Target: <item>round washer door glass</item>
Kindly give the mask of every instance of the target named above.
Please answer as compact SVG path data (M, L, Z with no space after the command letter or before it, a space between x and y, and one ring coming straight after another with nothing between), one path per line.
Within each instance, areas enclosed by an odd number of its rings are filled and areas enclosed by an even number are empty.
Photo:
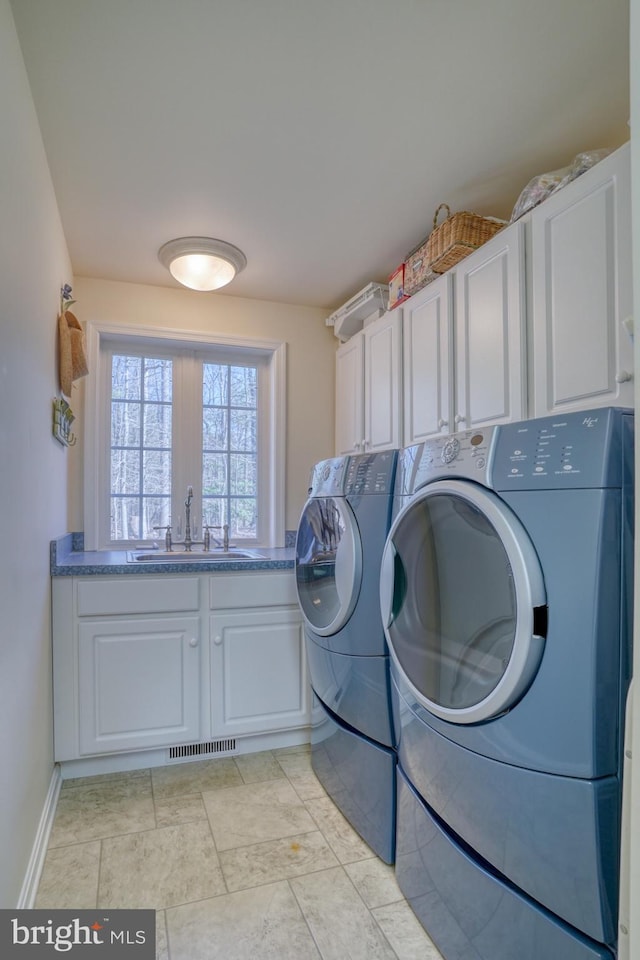
M355 517L347 501L342 498L327 497L310 499L302 512L296 540L296 582L299 602L303 616L313 631L322 636L334 634L347 622L354 609L360 588L362 572L362 547Z
M504 711L518 699L533 679L541 658L546 630L546 596L539 560L527 532L508 506L490 491L468 482L436 481L417 494L393 524L384 550L380 604L393 658L418 701L434 715L460 724L483 721Z

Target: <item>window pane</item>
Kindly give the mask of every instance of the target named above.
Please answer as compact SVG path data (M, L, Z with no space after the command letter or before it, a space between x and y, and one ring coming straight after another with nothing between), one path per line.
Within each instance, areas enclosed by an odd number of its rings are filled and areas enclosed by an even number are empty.
M138 447L140 443L140 420L142 405L138 402L113 401L111 407L111 446L116 447Z
M147 497L143 498L143 510L142 539L151 540L163 538L165 531L154 529L157 527L165 527L171 522L170 511L170 497Z
M238 367L234 366L230 368L230 402L232 406L255 407L257 402L257 369L254 367Z
M149 447L159 447L167 449L171 449L172 431L172 410L171 406L164 404L149 403L144 405L144 446Z
M170 402L172 398L172 361L168 359L144 358L144 375L145 397L146 401L161 401Z
M227 457L223 454L209 454L207 453L203 455L203 496L210 496L224 495L228 492L227 483Z
M220 528L227 522L226 515L226 500L221 498L205 498L203 501L203 523L211 526ZM217 537L218 533L213 534Z
M163 494L170 497L171 492L171 451L146 450L143 454L143 489L145 494Z
M140 489L141 478L139 454L137 450L126 450L114 449L111 456L111 492L117 494L137 494Z
M203 448L206 450L226 450L228 445L227 440L227 432L228 414L226 408L216 408L210 407L203 410Z
M247 451L252 452L256 450L257 442L256 411L232 410L230 413L231 418L230 425L230 449L236 451Z
M110 526L112 539L152 539L157 536L152 526L169 523L172 476L172 394L173 362L171 358L143 357L117 354L112 357L111 370L111 448L110 453L111 509Z
M214 405L219 405L226 406L228 402L228 365L205 363L203 366L203 403L205 406Z
M256 456L252 454L232 454L230 457L230 493L233 495L246 496L250 495L255 496L257 492L257 467Z
M231 511L230 518L230 536L237 538L255 538L257 535L257 507L255 498L249 498L247 499L232 499L230 502Z
M130 539L140 539L140 502L138 498L124 497L111 497L111 539L115 540Z
M118 355L114 355L112 359L112 397L119 399L141 399L141 381L142 359L138 357L133 357Z

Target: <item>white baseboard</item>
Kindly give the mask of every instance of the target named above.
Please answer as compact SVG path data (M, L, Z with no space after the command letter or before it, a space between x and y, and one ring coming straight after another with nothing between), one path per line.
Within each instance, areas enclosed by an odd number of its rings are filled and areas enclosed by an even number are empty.
M16 909L31 909L34 905L55 814L62 781L60 768L57 763L53 769L52 776L41 816L24 880Z

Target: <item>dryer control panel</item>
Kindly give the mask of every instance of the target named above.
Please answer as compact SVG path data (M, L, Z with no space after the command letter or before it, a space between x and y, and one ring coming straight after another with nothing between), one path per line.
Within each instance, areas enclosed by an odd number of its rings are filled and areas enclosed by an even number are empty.
M417 460L413 475L412 492L416 491L427 483L446 477L450 478L471 479L481 484L488 485L489 468L491 452L498 427L490 426L436 438L425 441Z
M627 467L631 459L633 424L633 411L616 408L600 408L508 424L500 427L492 463L491 476L493 488L500 491L526 489L567 489L617 487L622 486Z

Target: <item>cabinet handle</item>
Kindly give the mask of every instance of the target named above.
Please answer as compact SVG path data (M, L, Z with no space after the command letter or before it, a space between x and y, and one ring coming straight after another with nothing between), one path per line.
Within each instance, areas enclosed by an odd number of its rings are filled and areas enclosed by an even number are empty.
M466 416L465 416L461 414L457 414L454 419L455 423L458 424L465 422L466 422Z
M190 637L189 643L190 647L197 647L198 645L198 640L196 637L192 637L191 639Z
M214 637L214 641L213 641L215 645L221 645L222 643L222 637L221 635L217 635Z
M633 379L633 374L626 370L621 370L616 374L615 379L617 383L622 383L627 382Z

